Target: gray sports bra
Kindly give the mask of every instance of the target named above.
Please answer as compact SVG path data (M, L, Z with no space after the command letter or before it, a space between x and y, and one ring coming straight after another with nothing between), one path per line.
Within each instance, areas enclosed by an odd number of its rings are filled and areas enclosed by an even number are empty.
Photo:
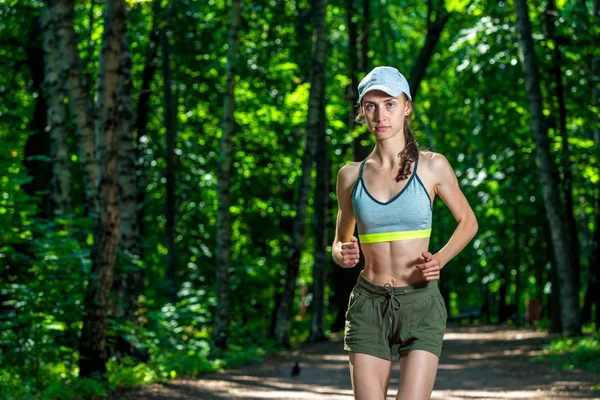
M377 200L368 192L362 176L366 159L361 163L358 180L353 189L351 196L354 215L357 222L360 242L367 243L386 242L430 237L432 221L432 210L430 197L424 185L417 175L418 158L414 164L412 173L405 187L395 196L385 203Z

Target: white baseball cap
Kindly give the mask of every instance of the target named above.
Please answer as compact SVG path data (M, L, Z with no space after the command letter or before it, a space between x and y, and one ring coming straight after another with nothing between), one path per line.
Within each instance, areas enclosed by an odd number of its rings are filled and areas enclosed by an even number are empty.
M412 98L410 92L409 85L406 79L396 68L387 66L383 66L379 67L376 67L363 78L358 86L358 104L360 104L363 96L367 93L374 90L380 90L394 97L398 96L405 93L412 102Z

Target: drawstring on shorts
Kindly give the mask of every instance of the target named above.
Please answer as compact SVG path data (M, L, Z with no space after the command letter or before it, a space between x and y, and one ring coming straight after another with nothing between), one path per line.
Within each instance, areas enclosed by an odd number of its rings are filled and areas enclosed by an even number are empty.
M390 325L393 325L393 320L396 313L402 306L400 301L394 293L393 287L388 282L383 286L386 291L387 298L385 315L389 316L389 321ZM406 289L397 294L399 296L406 295Z

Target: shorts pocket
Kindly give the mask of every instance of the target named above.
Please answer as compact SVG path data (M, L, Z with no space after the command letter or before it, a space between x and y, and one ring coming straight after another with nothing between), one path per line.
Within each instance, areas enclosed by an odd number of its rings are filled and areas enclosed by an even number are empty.
M436 308L438 311L440 317L444 324L446 324L448 315L444 300L442 296L440 295L436 295L434 301Z
M351 293L349 298L348 307L345 315L347 320L348 318L349 320L349 316L360 307L360 306L364 301L364 296L354 289L353 289Z
M422 299L417 300L410 304L410 309L409 324L410 328L409 332L411 337L418 337L417 332L424 327L423 326L428 324L431 319L432 314L431 313L435 306L431 303L435 303L431 297L421 298Z

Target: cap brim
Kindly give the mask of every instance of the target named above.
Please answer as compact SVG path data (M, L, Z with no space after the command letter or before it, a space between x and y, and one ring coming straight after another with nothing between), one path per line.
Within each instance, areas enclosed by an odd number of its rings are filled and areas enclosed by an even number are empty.
M374 85L370 87L364 90L364 91L358 100L358 104L360 104L362 97L369 92L377 90L384 92L388 94L393 97L396 97L402 94L403 92L402 90L398 91L399 90L393 91L389 86L383 85Z

